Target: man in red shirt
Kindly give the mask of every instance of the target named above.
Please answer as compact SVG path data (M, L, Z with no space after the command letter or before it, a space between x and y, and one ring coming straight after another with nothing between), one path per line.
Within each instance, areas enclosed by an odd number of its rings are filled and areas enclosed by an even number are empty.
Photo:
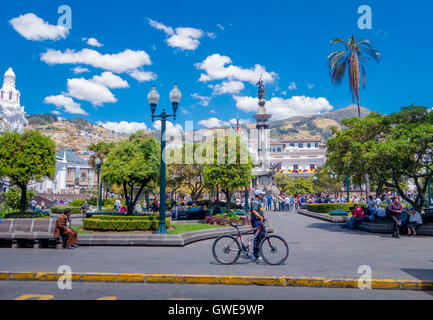
M352 214L352 218L345 224L341 226L342 228L357 229L360 223L364 222L364 218L365 218L362 210L356 203L355 206L350 208L349 209Z

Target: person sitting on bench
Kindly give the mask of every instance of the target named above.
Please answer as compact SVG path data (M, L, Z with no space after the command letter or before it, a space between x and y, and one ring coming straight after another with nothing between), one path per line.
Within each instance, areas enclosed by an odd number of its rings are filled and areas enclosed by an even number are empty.
M66 209L59 217L56 222L54 232L54 237L57 239L60 235L68 237L67 238L66 245L67 249L73 249L77 247L79 247L78 242L77 236L77 232L71 229L70 226L70 219L71 211L70 209Z

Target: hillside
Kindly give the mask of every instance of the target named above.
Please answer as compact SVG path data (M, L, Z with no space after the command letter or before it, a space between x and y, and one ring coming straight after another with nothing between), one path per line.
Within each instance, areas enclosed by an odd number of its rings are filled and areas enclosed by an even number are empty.
M272 139L289 139L318 138L329 139L332 135L329 128L333 126L340 128L342 119L347 118L355 117L358 115L357 110L357 106L349 106L349 107L326 113L317 115L293 117L288 119L270 122L271 136ZM367 109L361 107L361 117L363 118L371 112Z
M88 145L101 141L118 141L126 138L126 135L112 132L100 126L93 124L82 118L77 118L74 120L63 120L49 114L36 114L27 116L29 123L28 127L40 131L44 134L51 137L56 143L57 149L66 148L72 149L80 154L86 153ZM331 132L329 128L333 126L341 127L341 119L348 118L357 116L357 106L349 106L349 107L322 114L307 116L300 116L278 121L270 121L271 139L313 139L318 138L326 140L331 137ZM361 116L364 117L370 113L369 109L361 108ZM150 131L149 134L159 140L159 132L154 131ZM255 123L242 126L244 128L255 128ZM196 130L199 132L203 130Z
M115 133L97 125L95 125L82 118L77 118L74 120L62 120L52 115L40 114L27 116L29 123L28 128L35 129L50 137L55 141L57 149L68 148L73 150L79 154L83 154L87 151L87 147L92 143L96 143L102 141L118 141L126 138L126 135Z

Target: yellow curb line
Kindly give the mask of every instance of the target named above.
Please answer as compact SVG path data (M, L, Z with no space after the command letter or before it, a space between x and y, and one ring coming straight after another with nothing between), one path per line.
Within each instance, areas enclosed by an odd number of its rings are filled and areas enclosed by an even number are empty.
M309 287L332 288L358 288L358 278L330 278L310 277L246 276L214 275L189 275L167 274L145 274L111 273L71 273L71 281L96 282L139 283L166 283L185 284L248 285L289 287ZM371 279L371 282L362 281L362 285L371 285L371 289L396 290L414 290L433 291L433 282L417 280L381 279ZM0 280L18 280L51 281L64 280L65 274L54 273L50 272L33 272L23 271L19 272L11 271L0 271Z

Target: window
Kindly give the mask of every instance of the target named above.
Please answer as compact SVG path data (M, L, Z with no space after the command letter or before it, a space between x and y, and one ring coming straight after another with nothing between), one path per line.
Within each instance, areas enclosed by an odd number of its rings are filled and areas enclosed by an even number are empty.
M86 180L86 173L81 173L81 182L85 182Z
M316 142L315 144L315 148L319 148L319 143Z
M298 170L299 169L299 165L298 164L294 164L293 167L294 170Z
M278 152L282 152L282 150L279 146L278 151Z
M316 167L315 164L310 164L310 170L315 170Z
M294 143L290 143L290 147L295 147L295 144Z
M9 94L9 100L12 100L12 91L10 91Z
M308 143L307 146L307 148L311 148L311 143Z
M303 148L303 143L299 143L298 146L299 148Z

